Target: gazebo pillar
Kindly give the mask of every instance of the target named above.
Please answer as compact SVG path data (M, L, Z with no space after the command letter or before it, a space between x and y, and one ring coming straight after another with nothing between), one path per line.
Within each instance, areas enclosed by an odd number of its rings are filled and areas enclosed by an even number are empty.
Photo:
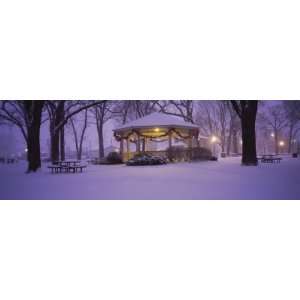
M193 157L192 152L193 138L193 134L190 130L189 132L188 143L188 148L189 158L190 162L192 159L192 155Z
M169 148L173 147L172 146L172 134L170 131L168 135L169 144Z
M142 150L142 152L145 152L146 150L146 145L147 139L145 136L143 139Z
M137 152L140 153L141 148L140 145L141 147L140 143L141 145L140 135L141 134L137 133Z
M123 161L124 144L124 140L122 136L121 135L120 146L120 154L122 158Z
M188 148L191 149L192 149L193 139L193 133L191 132L189 132L188 143Z
M195 134L194 139L195 137L196 144L198 148L201 146L200 141L199 133L198 130Z
M126 144L127 148L126 151L127 149L126 157L127 155L127 160L131 159L130 158L130 136L128 136L127 139L127 143Z

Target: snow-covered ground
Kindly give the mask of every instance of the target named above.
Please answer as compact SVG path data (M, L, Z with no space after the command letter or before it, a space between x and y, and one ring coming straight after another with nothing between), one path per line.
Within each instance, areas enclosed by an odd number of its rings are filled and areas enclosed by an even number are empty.
M38 172L34 174L25 174L26 165L24 161L16 165L6 165L0 164L0 199L300 199L300 159L284 158L281 164L261 164L257 167L241 167L239 158L227 158L216 162L179 163L160 166L130 167L123 165L101 166L89 166L85 172L76 174L52 174L47 170L46 165Z

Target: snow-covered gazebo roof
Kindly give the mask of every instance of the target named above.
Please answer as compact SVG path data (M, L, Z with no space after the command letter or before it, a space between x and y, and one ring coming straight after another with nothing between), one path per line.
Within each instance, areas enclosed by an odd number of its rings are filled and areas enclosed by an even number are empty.
M178 128L190 130L199 130L199 127L197 125L187 122L185 122L182 118L175 116L162 113L155 112L146 116L131 122L126 123L126 124L115 129L113 130L116 132L120 132L129 130L134 129L144 129L156 127L163 128Z

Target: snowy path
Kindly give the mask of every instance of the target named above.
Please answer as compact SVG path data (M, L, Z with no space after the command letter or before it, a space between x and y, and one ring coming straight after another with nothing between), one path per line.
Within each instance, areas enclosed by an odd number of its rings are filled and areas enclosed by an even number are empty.
M45 167L36 174L23 174L27 166L23 163L14 166L10 165L0 165L0 199L300 199L300 159L285 158L281 164L261 164L257 167L240 167L240 158L227 158L217 162L205 162L172 164L164 166L129 167L123 165L111 166L89 166L83 174L62 174L52 175Z

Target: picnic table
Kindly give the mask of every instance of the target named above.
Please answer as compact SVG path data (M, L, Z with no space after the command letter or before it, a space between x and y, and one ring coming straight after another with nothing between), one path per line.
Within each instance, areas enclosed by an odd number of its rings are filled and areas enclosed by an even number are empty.
M282 158L276 155L272 154L267 154L269 155L263 155L262 157L258 157L258 161L259 160L263 163L280 163L282 159Z
M8 158L0 157L0 163L2 163L13 164L18 162L18 159L16 158Z
M68 160L64 161L57 161L53 163L53 165L47 167L51 170L52 173L63 173L61 172L70 173L76 173L80 171L81 173L86 167L86 165L84 165L80 162L82 161L74 160Z

